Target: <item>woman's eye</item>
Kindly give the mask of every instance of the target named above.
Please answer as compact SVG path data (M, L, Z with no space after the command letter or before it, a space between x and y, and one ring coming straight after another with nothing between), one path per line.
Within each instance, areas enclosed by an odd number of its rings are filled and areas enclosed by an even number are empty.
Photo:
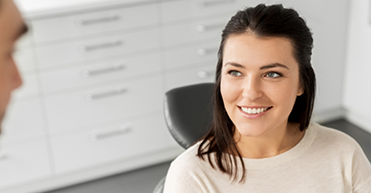
M281 76L282 75L276 72L268 72L266 75L266 77L271 78L277 78Z
M230 75L234 76L238 77L236 76L241 76L242 74L240 72L233 70L232 70L228 72Z

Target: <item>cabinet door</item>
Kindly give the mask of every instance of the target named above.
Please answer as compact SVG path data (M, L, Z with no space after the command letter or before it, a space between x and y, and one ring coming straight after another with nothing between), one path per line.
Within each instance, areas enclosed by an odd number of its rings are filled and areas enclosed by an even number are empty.
M216 17L204 19L195 19L190 21L184 22L178 22L174 24L164 26L163 30L163 34L164 44L166 46L181 44L192 42L201 41L212 39L216 42L220 43L222 31L231 15L221 14Z
M89 85L95 84L107 81L113 81L125 78L142 77L152 73L159 73L161 70L160 54L156 52L149 54L132 57L124 57L100 60L92 62L83 63L75 67L40 73L44 92L48 92L57 91Z
M170 135L164 121L161 111L156 113L155 117L153 114L138 117L123 119L112 124L80 132L76 132L70 135L52 138L52 147L56 170L58 174L74 171L119 161L124 159L128 159L146 154L154 154L160 151L173 148L178 146Z
M230 15L230 17L236 13L239 10L249 6L254 6L258 3L262 3L262 1L254 0L195 0L182 0L178 1L166 1L161 3L161 17L164 22L171 22L179 20L183 20L193 18L205 17L225 13Z
M151 29L153 30L138 31L129 33L113 34L87 39L81 39L78 41L61 43L59 44L37 47L37 56L40 68L48 67L86 61L92 61L110 56L118 56L126 54L131 54L142 51L146 51L155 49L159 47L159 33L158 29Z
M49 159L46 145L45 141L40 141L38 142L33 142L22 145L11 147L1 147L0 154L0 190L8 187L15 186L19 186L19 184L26 183L46 178L51 176L51 172L49 163Z
M15 52L14 57L14 59L20 72L21 77L23 81L23 82L22 86L13 92L13 96L16 100L20 99L33 98L37 98L39 94L39 89L38 84L37 75L34 64L34 49L29 46L27 42L23 42L29 38L26 35L25 39L21 39L21 42L18 42L17 49L19 49Z
M156 4L146 4L148 5L134 6L115 9L97 11L89 13L73 14L57 17L52 17L44 19L33 20L32 23L36 43L39 43L62 39L95 34L117 30L124 30L146 26L150 25L154 25L158 23L158 12Z
M34 99L39 97L39 87L38 85L37 74L33 73L26 73L20 72L22 80L22 84L20 88L16 89L12 94L13 98L13 100L19 101L18 100L30 99L30 98Z
M17 65L17 66L21 72L26 72L26 73L30 72L34 72L35 67L34 64L34 49L32 48L27 47L25 48L19 46L20 48L17 47L18 50L14 53L14 59Z
M11 103L8 107L6 116L3 123L3 132L1 136L2 143L16 143L20 144L31 139L41 139L45 137L44 119L43 117L40 99L34 99L30 100L20 101L13 103Z
M166 76L166 90L168 90L179 87L188 85L193 84L208 82L214 82L215 76L215 68L214 61L208 61L210 62L205 62L205 64L197 67L187 68L189 69L175 72L167 73Z
M156 76L152 75L147 78L143 78L135 81L119 80L111 84L104 84L93 88L81 90L74 92L66 93L55 95L48 95L45 97L46 111L50 128L52 132L65 130L76 129L82 127L90 126L112 120L124 117L137 115L160 110L162 107L162 78L157 74Z
M218 46L219 42L215 41L209 41L205 43L199 43L187 46L184 46L172 49L168 49L164 51L164 61L166 70L173 70L185 68L189 68L193 66L203 65L207 63L216 67Z

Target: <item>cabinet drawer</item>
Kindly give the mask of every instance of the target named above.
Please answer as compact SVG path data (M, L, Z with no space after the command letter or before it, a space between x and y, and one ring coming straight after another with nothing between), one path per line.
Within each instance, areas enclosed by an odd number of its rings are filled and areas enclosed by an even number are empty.
M216 82L214 81L216 65L213 60L209 62L205 62L202 66L196 68L192 68L190 69L177 72L168 73L166 76L166 90L168 90L179 87L188 85L193 84L208 82Z
M29 100L16 102L11 103L8 107L7 114L4 120L3 127L2 127L4 132L1 137L2 142L6 143L11 142L23 142L27 139L31 138L44 136L44 125L42 113L40 99Z
M81 62L87 60L94 60L108 56L117 56L117 55L130 53L157 48L159 47L159 31L156 29L152 29L153 30L140 31L133 33L110 35L103 37L66 43L62 43L62 44L38 47L37 50L37 55L40 68L58 65L77 62Z
M172 25L168 25L164 27L164 31L163 36L165 46L180 44L190 42L203 40L212 38L219 43L221 39L222 30L223 30L227 22L231 15L224 15L224 17L220 16L209 19L198 20L186 22L180 22Z
M216 40L208 43L201 43L185 47L186 46L175 49L169 50L164 51L165 68L168 69L172 69L198 64L203 64L206 62L210 63L211 60L216 67L217 59L217 53L219 46L219 42Z
M48 116L49 126L52 131L56 131L74 129L85 126L89 126L124 117L137 115L149 112L157 111L162 108L162 95L163 89L162 87L161 76L157 76L134 81L119 81L115 84L103 85L98 88L63 94L54 96L50 95L45 98L46 108L46 112Z
M1 147L0 160L0 191L4 192L1 190L12 186L19 186L19 184L25 183L37 180L51 176L51 174L48 155L45 141L41 141L13 147Z
M55 91L63 89L87 85L101 82L105 81L118 79L127 77L131 77L141 75L145 75L149 73L160 72L161 70L160 56L159 53L154 53L152 54L144 55L137 57L122 57L118 59L104 60L98 61L88 65L86 64L82 66L55 71L47 72L40 74L43 86L43 91L46 92Z
M133 6L125 8L97 11L93 13L88 13L72 15L68 15L60 17L37 20L33 20L32 23L36 43L37 43L60 39L80 36L116 30L126 29L149 25L158 23L158 12L156 4L147 4L149 5Z
M254 5L262 1L254 0L248 0L250 1L242 0L180 0L176 1L169 1L161 3L161 17L164 22L168 22L180 20L184 19L195 18L204 16L217 15L221 13L227 13L230 15L229 18L233 15L239 10L249 6Z
M19 48L21 49L17 49L17 50L14 54L14 60L16 63L19 70L19 71L23 72L27 72L31 71L33 72L35 68L34 63L34 58L33 54L34 50L30 48Z
M54 156L56 171L58 174L82 169L125 159L127 159L145 154L152 154L167 148L177 146L171 137L165 124L162 113L158 113L158 116L137 119L123 120L117 123L105 127L101 127L97 129L76 133L70 135L52 139L52 147Z

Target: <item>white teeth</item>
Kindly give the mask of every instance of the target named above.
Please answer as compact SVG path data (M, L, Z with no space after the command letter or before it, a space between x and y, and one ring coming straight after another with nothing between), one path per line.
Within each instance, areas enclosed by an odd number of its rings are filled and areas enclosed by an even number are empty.
M258 114L266 111L268 108L249 108L241 107L242 111L248 114Z
M252 110L252 114L256 114L257 113L257 109L253 108Z

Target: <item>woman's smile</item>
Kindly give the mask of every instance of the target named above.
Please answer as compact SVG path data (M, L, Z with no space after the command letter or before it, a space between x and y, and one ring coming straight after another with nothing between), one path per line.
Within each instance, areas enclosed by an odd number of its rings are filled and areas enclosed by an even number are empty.
M241 112L241 114L247 118L255 119L260 117L266 114L272 107L246 107L238 106Z

